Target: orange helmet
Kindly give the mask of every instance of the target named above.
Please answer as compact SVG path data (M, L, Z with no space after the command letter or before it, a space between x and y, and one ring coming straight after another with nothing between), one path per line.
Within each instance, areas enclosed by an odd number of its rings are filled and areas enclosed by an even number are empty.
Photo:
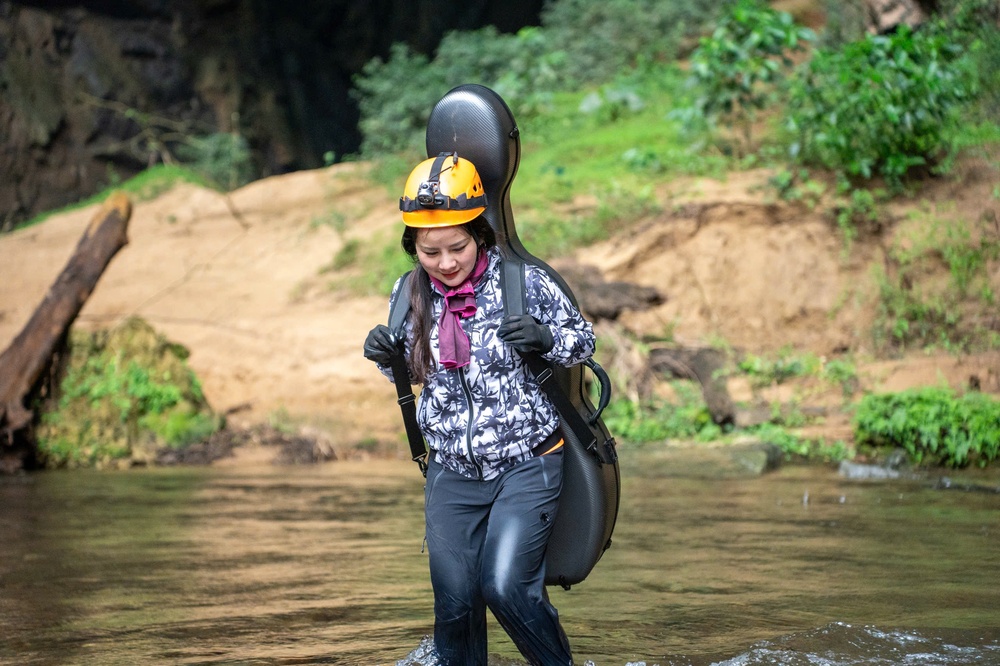
M481 179L474 165L469 161L453 153L444 152L419 164L408 177L400 203L404 224L413 227L443 227L463 224L477 218L486 208L486 198Z

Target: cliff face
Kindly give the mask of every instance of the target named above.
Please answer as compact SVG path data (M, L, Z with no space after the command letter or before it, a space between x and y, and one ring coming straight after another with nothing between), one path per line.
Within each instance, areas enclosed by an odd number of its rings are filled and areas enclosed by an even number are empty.
M0 1L0 231L35 213L65 205L171 156L171 139L181 133L238 132L251 144L259 176L319 166L327 150L343 156L358 147L357 110L348 93L351 77L373 56L386 54L392 42L405 41L419 51L430 52L446 31L493 25L505 31L536 23L543 0L468 0L456 8L427 0L277 0L107 0L96 2L37 0L33 2Z

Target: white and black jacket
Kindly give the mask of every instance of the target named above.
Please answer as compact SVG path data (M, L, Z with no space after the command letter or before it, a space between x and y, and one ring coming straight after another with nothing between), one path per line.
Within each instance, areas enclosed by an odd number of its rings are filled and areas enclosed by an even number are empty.
M446 370L440 364L438 353L438 323L445 297L432 287L432 313L434 324L429 340L437 368L430 373L419 396L417 418L422 432L436 459L446 468L471 478L491 479L531 456L531 451L559 426L559 415L516 351L498 338L497 331L505 315L501 289L502 257L497 247L489 250L489 265L475 289L477 310L473 317L461 319L461 324L470 341L471 356L469 365L456 370ZM591 357L596 349L593 329L561 289L542 269L528 264L525 275L525 298L528 314L549 327L554 341L552 349L541 356L551 363L564 366L576 365ZM408 320L406 350L408 358L411 346L412 326ZM397 280L389 303L395 300L401 283ZM387 366L379 366L382 372L392 380L391 372Z

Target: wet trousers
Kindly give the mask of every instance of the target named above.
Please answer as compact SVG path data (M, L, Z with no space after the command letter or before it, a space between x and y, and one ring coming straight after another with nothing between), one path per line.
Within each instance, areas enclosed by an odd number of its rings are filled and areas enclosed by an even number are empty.
M562 481L562 450L523 461L494 479L483 481L464 477L432 461L428 469L425 496L426 533L435 606L435 644L443 666L486 666L488 658L486 616L488 607L531 666L571 666L572 660L569 643L544 587L544 554L557 508Z

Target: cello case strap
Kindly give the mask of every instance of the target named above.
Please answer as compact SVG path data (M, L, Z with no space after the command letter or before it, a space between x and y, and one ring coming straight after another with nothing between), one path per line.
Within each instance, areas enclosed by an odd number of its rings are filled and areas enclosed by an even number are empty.
M409 309L412 272L403 275L397 296L390 309L388 326L401 342L397 352L390 361L390 365L397 394L397 402L400 408L412 458L418 465L422 474L426 477L427 469L427 448L416 417L416 399L409 381L409 371L404 354L405 322Z
M561 416L564 425L570 429L582 445L601 460L597 447L597 439L592 429L560 385L551 365L536 352L518 352L523 360ZM503 262L502 281L502 291L506 316L527 314L525 275L525 262L514 256L505 256Z

